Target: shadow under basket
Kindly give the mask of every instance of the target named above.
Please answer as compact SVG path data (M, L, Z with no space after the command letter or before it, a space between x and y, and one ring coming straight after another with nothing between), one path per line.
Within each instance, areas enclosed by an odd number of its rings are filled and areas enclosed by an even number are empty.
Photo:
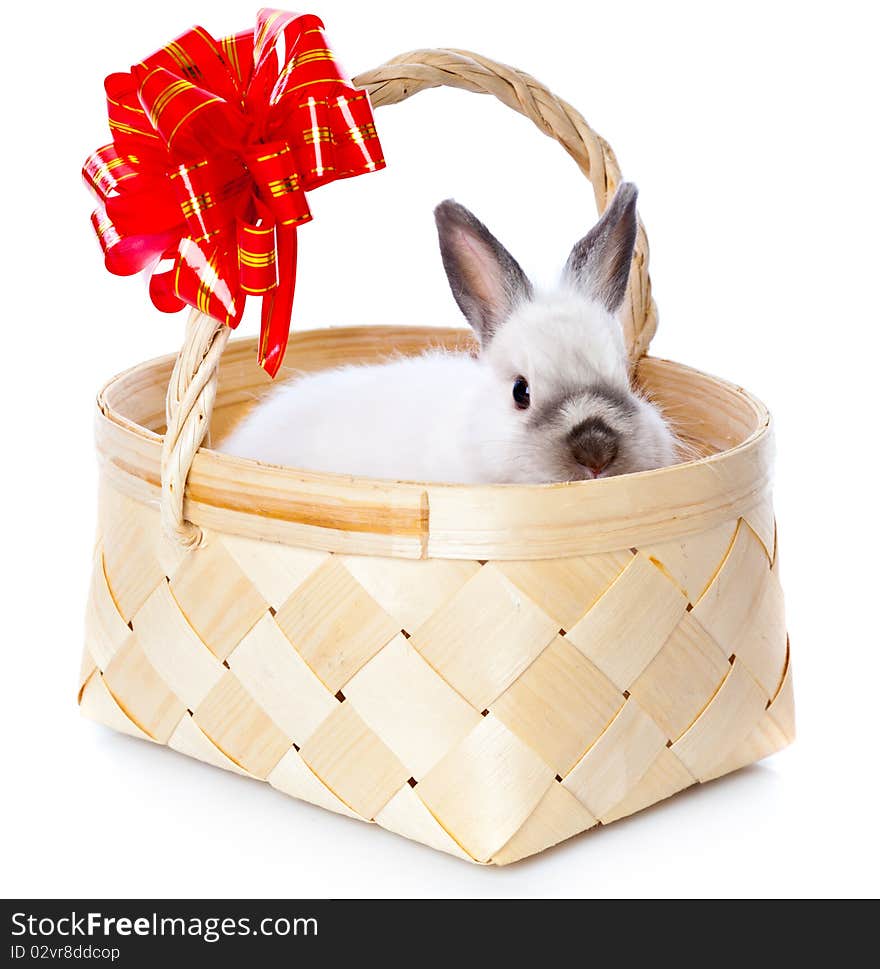
M262 781L293 797L366 821L472 862L507 864L764 757L793 740L794 705L770 488L772 436L765 406L741 388L675 363L641 356L654 329L642 230L624 322L638 380L673 419L701 458L659 471L569 484L475 486L385 482L299 471L233 458L200 445L207 427L216 444L272 385L257 365L255 340L226 342L226 330L194 314L182 354L143 364L111 380L98 397L99 521L79 695L83 713L118 730ZM422 351L429 346L470 347L465 331L396 327L359 327L297 333L288 343L286 374ZM411 53L359 80L379 106L441 82L487 91L510 103L501 81L538 82L473 55L446 51ZM555 106L578 119L583 158L565 144L594 182L601 209L619 175L608 148L566 104L547 96L512 105L525 113Z

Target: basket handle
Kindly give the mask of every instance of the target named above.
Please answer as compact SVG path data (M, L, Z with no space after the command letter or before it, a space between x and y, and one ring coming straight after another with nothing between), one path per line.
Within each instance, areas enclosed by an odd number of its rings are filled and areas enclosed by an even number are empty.
M427 88L446 86L492 95L533 122L545 134L558 141L592 184L598 210L602 214L622 178L613 150L574 109L529 75L471 52L451 49L424 49L403 54L353 79L354 86L367 89L374 108L397 103ZM230 333L229 328L193 309L187 324L184 343L175 363L166 396L166 424L161 463L162 500L160 505L165 533L184 548L197 548L203 541L201 528L183 517L185 483L197 450L205 440L216 395L219 362ZM646 234L640 220L626 297L620 313L627 350L633 367L647 351L658 321L648 271L649 252Z
M507 106L529 118L542 132L558 141L592 184L599 214L604 211L623 177L611 146L591 129L579 112L528 74L468 51L440 49L425 49L399 55L377 69L363 73L354 79L355 86L367 88L373 108L398 103L425 89L441 86L455 87L477 93L492 94ZM648 270L649 252L646 234L640 220L626 299L620 313L627 351L634 366L646 353L657 326L656 307L652 298Z

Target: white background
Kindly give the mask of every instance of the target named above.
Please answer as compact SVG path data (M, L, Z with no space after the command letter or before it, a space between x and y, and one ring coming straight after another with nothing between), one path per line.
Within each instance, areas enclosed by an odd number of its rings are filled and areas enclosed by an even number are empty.
M779 449L776 495L799 719L798 744L770 760L508 869L480 869L283 796L269 789L81 721L74 698L95 515L96 471L91 437L93 396L106 377L142 359L177 349L184 316L161 316L149 306L143 281L106 275L88 223L90 201L77 176L86 154L106 140L102 76L140 59L195 22L220 35L249 25L256 9L242 0L114 1L17 6L4 16L4 335L2 700L4 765L2 890L9 896L753 896L877 895L878 566L877 487L878 214L877 29L869 3L696 3L330 2L314 4L349 72L356 73L410 48L466 47L526 69L579 108L616 149L626 176L639 183L661 321L654 351L739 381L764 399L774 411ZM452 195L478 212L536 279L550 279L594 216L591 190L561 149L496 101L444 89L377 113L388 171L320 189L310 197L317 220L302 231L295 325L459 322L437 255L430 209Z

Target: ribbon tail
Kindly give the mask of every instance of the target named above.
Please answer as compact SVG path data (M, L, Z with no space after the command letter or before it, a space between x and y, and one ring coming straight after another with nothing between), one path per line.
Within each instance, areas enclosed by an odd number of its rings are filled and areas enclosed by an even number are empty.
M297 250L297 234L295 225L277 225L276 230L276 241L279 271L278 276L278 286L264 296L262 303L259 363L270 377L275 377L283 361L290 329L296 274Z

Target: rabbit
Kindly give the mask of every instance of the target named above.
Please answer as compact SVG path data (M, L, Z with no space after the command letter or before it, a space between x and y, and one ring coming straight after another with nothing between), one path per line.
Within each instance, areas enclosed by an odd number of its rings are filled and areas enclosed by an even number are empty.
M353 365L310 374L275 389L220 444L225 453L304 469L386 479L459 483L537 483L593 479L662 467L676 462L677 439L656 406L631 386L622 330L615 316L624 300L637 231L636 186L623 182L598 223L570 252L559 287L547 293L536 292L515 259L471 212L451 199L434 209L442 260L455 300L478 338L479 354L435 350L374 365Z

